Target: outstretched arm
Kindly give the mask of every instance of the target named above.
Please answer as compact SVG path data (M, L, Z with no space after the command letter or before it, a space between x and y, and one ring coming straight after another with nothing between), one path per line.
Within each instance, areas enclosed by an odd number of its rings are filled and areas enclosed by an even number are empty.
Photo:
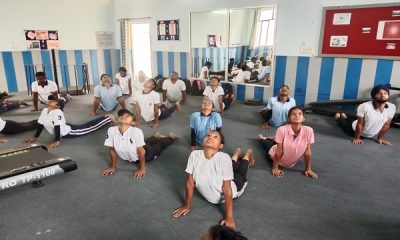
M38 92L32 92L32 96L33 104L34 108L30 111L33 111L31 112L38 111Z
M97 114L96 112L100 104L100 98L98 97L94 97L93 105L92 106L92 110L90 114L91 116L95 116Z
M102 176L106 176L114 173L116 170L117 154L114 148L115 147L110 147L109 150L109 154L111 162L111 166L103 170L101 173Z
M225 218L221 220L220 224L235 229L235 224L233 214L233 197L231 185L231 180L226 180L228 181L223 181L223 185L222 188L224 196L225 202Z
M121 96L122 97L118 97L118 99L117 99L121 107L121 108L126 109L124 98Z
M173 213L173 217L175 218L179 218L180 216L184 216L188 214L191 210L191 206L192 198L194 190L195 184L193 178L191 174L189 174L187 175L186 186L186 194L184 206L175 210Z
M139 169L135 171L134 172L134 178L141 178L145 176L145 150L143 146L137 148L137 152L139 159Z
M363 127L364 127L364 118L360 117L358 117L358 118L355 131L355 136L353 140L352 141L353 144L358 145L363 143L361 139L360 139Z
M312 171L311 166L311 146L312 145L308 144L306 150L304 154L305 166L305 172L304 170L305 175L314 179L317 179L318 177L318 175L314 172Z
M387 121L382 127L379 133L378 132L377 143L386 145L390 145L392 144L388 141L384 139L384 136L390 127L390 124L392 120L392 118L388 119Z
M281 160L283 153L283 144L281 143L277 143L277 145L274 158L272 169L272 173L275 177L279 177L279 178L283 177L284 174L283 173L280 169L279 171L279 163Z

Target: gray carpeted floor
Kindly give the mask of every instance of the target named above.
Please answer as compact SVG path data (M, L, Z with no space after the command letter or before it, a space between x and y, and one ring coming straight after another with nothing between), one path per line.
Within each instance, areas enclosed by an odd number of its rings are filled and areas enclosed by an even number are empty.
M237 103L225 114L223 130L226 140L225 152L231 153L237 146L243 149L254 148L257 165L248 172L249 184L243 196L234 201L234 211L237 229L251 239L383 239L400 239L400 210L399 206L400 192L400 150L399 129L391 128L386 137L394 144L390 147L382 146L368 140L361 146L353 146L348 137L336 127L334 119L318 115L307 115L306 124L314 128L317 142L312 146L313 156L313 169L320 175L318 180L309 179L302 174L303 161L291 170L285 170L284 179L276 179L271 175L270 164L265 160L263 151L255 140L255 136L260 133L261 120L257 112L258 108ZM180 219L172 219L172 211L182 205L184 196L185 168L188 155L189 132L188 121L190 113L200 109L200 97L191 96L182 111L161 122L157 130L144 125L140 126L147 137L158 131L165 133L176 131L180 139L164 152L161 157L147 165L146 178L138 180L132 178L132 171L136 166L122 160L118 161L118 172L109 177L100 177L100 171L109 164L107 150L103 145L106 128L90 135L75 139L64 139L61 146L51 152L61 156L69 156L77 162L78 170L46 179L44 187L36 188L27 185L0 192L0 239L86 239L196 239L212 225L217 223L223 216L224 206L215 206L205 201L199 194L195 194L191 213ZM90 119L91 96L78 96L65 106L66 120L73 123L81 123ZM23 121L37 118L39 113L29 113L30 106L3 114L2 118ZM23 145L22 140L34 133L28 133L8 137L9 143L0 145L1 150ZM44 144L49 143L52 138L44 132L39 141ZM275 128L262 133L273 136Z

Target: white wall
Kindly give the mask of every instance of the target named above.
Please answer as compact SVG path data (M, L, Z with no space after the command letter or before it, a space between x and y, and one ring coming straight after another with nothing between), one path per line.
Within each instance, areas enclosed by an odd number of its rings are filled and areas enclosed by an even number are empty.
M190 52L189 35L189 30L190 12L195 12L219 10L223 9L256 6L265 6L277 4L278 8L277 15L277 26L275 52L276 55L299 56L304 55L317 55L322 13L323 6L327 6L369 4L399 2L395 0L303 0L299 1L291 0L218 0L199 0L195 1L183 0L153 0L149 1L135 0L114 0L114 15L115 19L122 18L129 18L152 17L152 51L175 51ZM155 39L156 35L156 20L161 20L164 19L180 19L180 30L181 41L158 41ZM312 49L311 54L304 54L300 51L302 47L307 47ZM119 31L119 25L115 24L117 34ZM117 37L117 44L119 47L119 40Z
M24 36L24 30L59 30L61 49L97 49L95 34L96 31L114 31L113 6L113 0L55 0L36 0L32 1L20 0L2 0L0 3L0 29L2 34L0 44L0 51L9 51L7 50L17 51L26 50L26 44Z
M226 47L227 37L228 11L214 11L212 12L207 12L191 13L191 26L192 26L191 30L192 34L191 47L194 48L207 48L208 46L207 42L209 34L221 34L222 43L222 47Z
M234 46L233 47L237 46L250 45L250 41L252 32L251 33L254 23L254 19L255 9L241 9L237 10L232 10L230 14L230 46Z

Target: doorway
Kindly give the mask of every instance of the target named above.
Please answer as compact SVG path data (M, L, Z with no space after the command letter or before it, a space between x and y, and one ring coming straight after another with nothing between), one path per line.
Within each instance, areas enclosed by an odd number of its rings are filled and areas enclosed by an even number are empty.
M151 57L150 34L150 24L148 19L136 19L130 21L129 27L130 31L130 46L131 52L129 55L132 68L131 70L135 79L139 71L143 71L146 75L146 76L150 77L152 73L151 66Z

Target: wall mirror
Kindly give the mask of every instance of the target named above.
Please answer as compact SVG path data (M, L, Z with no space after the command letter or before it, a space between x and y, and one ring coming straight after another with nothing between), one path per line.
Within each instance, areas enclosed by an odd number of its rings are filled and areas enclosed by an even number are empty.
M191 51L192 73L192 77L197 78L209 78L209 76L202 75L202 69L206 64L207 62L212 64L209 68L209 74L218 75L221 79L225 79L225 72L224 70L227 64L228 29L229 17L229 10L217 10L219 11L201 12L197 12L191 13L191 42Z
M215 75L225 81L264 86L270 86L272 77L272 71L273 67L276 18L276 6L268 6L266 7L254 7L204 12L199 12L191 13L191 47L192 77L197 78L209 78L209 76ZM212 64L209 68L208 76L202 73L207 62Z

